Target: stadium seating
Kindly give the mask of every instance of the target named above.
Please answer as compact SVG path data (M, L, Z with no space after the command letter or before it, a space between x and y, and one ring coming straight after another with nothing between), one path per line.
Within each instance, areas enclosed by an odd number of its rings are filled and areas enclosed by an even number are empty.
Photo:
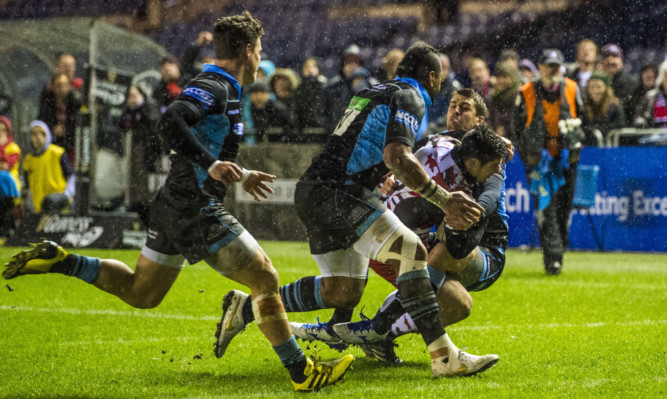
M351 43L357 43L362 49L368 69L378 68L386 51L394 47L405 48L416 40L423 40L443 50L453 52L460 48L473 49L492 63L502 49L512 47L518 49L523 57L534 58L543 46L560 48L568 59L574 59L574 45L580 38L590 37L599 44L615 42L625 49L629 66L635 73L645 61L661 62L666 40L663 17L667 11L667 3L661 0L649 0L642 2L642 7L636 7L628 0L601 2L574 2L572 8L545 13L541 0L523 1L521 6L492 13L479 6L475 11L463 5L455 23L422 27L417 17L398 18L394 17L370 18L360 15L354 18L332 17L331 10L364 7L382 7L423 3L415 0L295 0L280 2L250 1L232 2L226 9L227 13L239 13L247 9L263 22L268 33L264 41L267 55L278 65L298 68L305 55L319 56L323 61L323 73L330 76L337 72L342 50ZM7 0L0 11L0 19L28 19L79 16L98 16L114 14L131 14L144 5L146 0ZM179 58L201 30L210 30L216 16L210 13L203 13L189 22L165 26L149 35ZM553 32L563 31L563 26L569 27L566 35L554 35ZM532 2L536 7L525 7Z

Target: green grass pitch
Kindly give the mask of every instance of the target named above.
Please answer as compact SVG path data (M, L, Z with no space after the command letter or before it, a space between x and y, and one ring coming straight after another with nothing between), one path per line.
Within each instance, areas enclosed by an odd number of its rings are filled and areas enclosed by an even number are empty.
M466 398L654 398L667 397L667 255L567 252L563 275L555 277L544 276L540 253L510 250L504 274L489 290L473 294L474 304L472 317L446 329L456 344L474 354L494 353L500 356L499 364L487 371L471 378L431 379L426 347L418 335L399 337L397 353L405 362L399 367L385 367L366 357L357 347L347 350L358 358L343 382L319 391L318 396L357 398L413 398L417 397ZM213 354L213 334L220 315L221 298L229 289L242 287L223 278L203 263L186 267L161 305L152 310L137 310L81 281L60 275L26 276L0 282L0 397L88 397L92 398L181 397L225 397L236 398L297 396L281 363L254 324L234 339L224 358L217 360ZM262 242L280 274L282 284L318 272L305 243ZM372 272L361 305L367 315L372 315L392 288ZM80 250L81 254L117 258L133 265L139 251ZM307 354L331 360L339 354L323 345L300 344ZM292 321L314 322L318 316L327 321L331 310L304 314L289 314ZM17 248L0 248L0 261L4 263Z

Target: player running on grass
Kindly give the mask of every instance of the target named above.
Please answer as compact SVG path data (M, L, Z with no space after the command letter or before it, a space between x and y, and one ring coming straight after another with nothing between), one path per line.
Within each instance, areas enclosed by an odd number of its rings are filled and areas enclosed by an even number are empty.
M470 228L462 231L452 229L449 225L451 218L447 215L443 223L443 214L410 189L401 186L385 200L386 205L395 212L399 218L416 231L424 241L429 241L429 232L434 225L438 225L437 240L429 243L431 248L428 258L430 279L437 294L442 325L450 325L466 318L470 312L473 301L468 291L481 291L492 285L499 277L504 267L508 232L507 216L504 203L504 185L502 171L506 148L500 138L482 124L463 136L460 145L450 136L461 137L460 132L447 132L452 136L440 135L430 139L428 143L415 154L430 175L441 185L449 190L463 190L472 195L485 209L484 215L480 221ZM394 362L401 361L395 356L393 341L397 336L419 331L415 324L402 308L401 303L395 292L389 296L373 319L365 319L359 322L335 324L333 328L339 338L347 343L362 345L367 353L381 361ZM370 266L389 282L395 285L396 275L385 265L375 263ZM494 355L487 355L487 369L499 359ZM299 326L294 326L293 330L299 330Z
M384 206L373 191L389 170L409 187L449 214L455 215L468 226L477 221L483 209L462 192L447 192L429 177L411 151L426 107L440 90L441 70L437 50L425 44L416 44L409 48L397 69L398 78L360 92L352 100L321 154L317 156L297 185L294 201L299 217L307 229L311 251L321 271L321 276L306 277L280 288L287 310L300 312L329 308L352 309L358 304L365 286L369 257L391 265L398 276L397 283L404 308L418 326L430 353L432 373L435 377L461 375L461 363L468 370L477 370L484 366L478 357L459 351L446 334L439 320L437 303L430 283L426 265L426 250L418 237ZM252 319L245 293L232 290L226 297L232 305L225 308L221 325L231 322L235 329L219 329L217 335L222 353L232 336L243 330ZM328 335L332 332L324 322L315 334Z
M294 388L299 391L315 390L334 383L344 375L354 359L351 354L331 363L315 363L305 356L292 335L278 289L278 275L271 262L255 240L223 206L227 185L237 182L258 201L273 190L265 184L276 177L257 171L247 171L234 163L243 131L240 112L241 86L254 82L260 58L262 27L260 23L247 12L242 15L223 17L216 22L214 30L215 62L204 66L203 72L187 84L177 101L171 104L158 124L160 134L173 151L171 168L167 180L151 204L148 240L141 252L134 271L121 261L68 254L54 242L44 241L32 249L13 256L2 275L6 278L35 273L60 273L80 278L138 308L152 308L159 304L174 282L187 259L192 264L204 260L221 275L249 287L251 310L261 330L289 372Z

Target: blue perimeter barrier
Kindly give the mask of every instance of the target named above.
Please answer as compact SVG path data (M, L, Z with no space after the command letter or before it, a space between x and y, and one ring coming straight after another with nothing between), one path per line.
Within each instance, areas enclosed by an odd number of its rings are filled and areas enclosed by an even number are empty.
M619 147L615 148L583 148L579 165L599 165L599 171L594 204L590 209L573 209L570 233L570 249L616 251L667 252L667 147ZM506 193L506 205L509 217L509 247L539 246L539 237L533 213L534 205L528 187L523 164L518 155L507 166Z

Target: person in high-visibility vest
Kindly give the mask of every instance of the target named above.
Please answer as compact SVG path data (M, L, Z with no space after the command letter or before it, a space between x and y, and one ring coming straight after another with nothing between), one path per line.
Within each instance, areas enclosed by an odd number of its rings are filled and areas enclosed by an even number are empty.
M580 117L583 107L579 89L575 81L564 78L562 68L564 61L562 53L555 49L545 49L538 60L539 80L524 83L517 95L513 117L513 124L519 153L526 166L529 183L535 188L538 224L546 274L559 275L563 266L563 254L567 246L573 195L576 176L576 165L578 161L583 137Z

